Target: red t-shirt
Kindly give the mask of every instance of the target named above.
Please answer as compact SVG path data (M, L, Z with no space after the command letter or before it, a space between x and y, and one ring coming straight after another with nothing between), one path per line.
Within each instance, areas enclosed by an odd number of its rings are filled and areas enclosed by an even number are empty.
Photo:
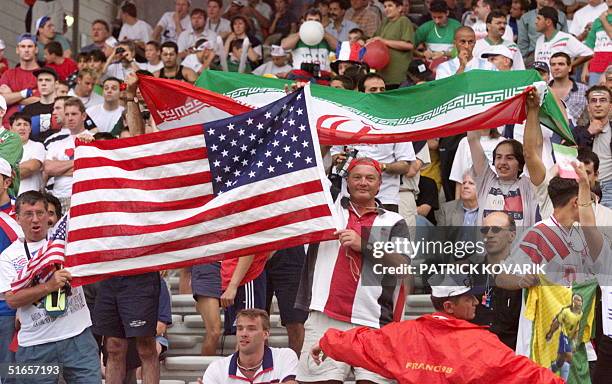
M3 64L5 65L3 66L0 65L0 75L1 75L9 69L9 64L7 59L3 57L4 58L0 59L0 64Z
M265 267L269 253L267 252L256 254L252 263L239 286L242 286L255 279L260 275ZM229 259L223 260L221 266L221 270L222 290L224 291L230 283L231 279L238 262L238 258Z
M46 66L55 70L58 75L60 80L64 81L71 75L78 70L76 62L69 58L65 58L63 64L55 64L47 63Z
M24 89L29 88L36 91L37 85L36 78L33 73L35 69L31 70L24 70L19 67L15 68L12 68L3 73L0 79L0 85L8 85L13 92L18 92ZM13 114L18 111L18 104L11 104L8 108L3 120L3 125L9 127L9 117Z

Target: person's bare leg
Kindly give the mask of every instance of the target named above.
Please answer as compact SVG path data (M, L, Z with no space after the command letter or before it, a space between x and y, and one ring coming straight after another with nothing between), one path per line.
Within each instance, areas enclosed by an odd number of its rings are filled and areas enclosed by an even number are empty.
M179 271L179 294L190 294L192 293L191 282L191 268L181 268Z
M298 356L299 356L303 345L305 332L303 323L289 323L291 324L286 324L286 328L288 336L288 347L295 351Z
M217 348L219 339L221 335L221 324L219 300L216 298L210 297L198 296L196 307L197 310L200 314L204 322L206 333L202 346L202 350L201 352L203 356L212 356L216 355Z
M157 352L155 338L151 336L136 337L136 343L139 356L142 363L142 384L155 384L159 383L160 377L160 367L159 358Z
M108 384L122 384L126 373L126 358L128 342L127 339L112 337L105 337L104 343L108 355L107 366L105 371L106 375L105 382Z

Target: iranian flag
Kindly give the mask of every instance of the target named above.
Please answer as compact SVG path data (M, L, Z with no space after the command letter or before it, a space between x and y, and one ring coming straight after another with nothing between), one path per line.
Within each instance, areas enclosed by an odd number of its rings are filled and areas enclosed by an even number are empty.
M361 143L385 143L415 141L458 134L472 130L494 128L509 124L525 122L525 106L527 91L534 85L544 95L541 113L542 123L573 143L571 131L557 103L535 70L500 72L477 70L412 87L399 89L379 94L368 94L316 85L312 85L313 106L320 142L327 145L337 145ZM253 75L207 70L199 77L195 87L184 83L141 76L141 91L158 125L162 129L207 122L239 113L242 109L258 108L280 98L285 95L285 87L290 81L260 77Z

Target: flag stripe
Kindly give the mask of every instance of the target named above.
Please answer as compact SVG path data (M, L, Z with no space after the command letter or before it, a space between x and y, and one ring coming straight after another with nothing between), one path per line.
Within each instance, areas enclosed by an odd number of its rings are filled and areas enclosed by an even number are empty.
M80 169L89 168L94 168L102 166L111 166L130 171L139 170L151 167L181 162L199 160L206 156L206 148L195 148L177 152L154 155L132 159L118 161L103 157L89 158L82 158L75 160L75 166Z
M74 195L71 199L71 208L83 204L95 202L116 201L143 201L160 202L176 200L182 200L185 196L196 197L196 196L205 197L213 193L211 184L202 184L193 186L172 189L168 189L165 194L160 191L152 191L133 189L106 190L101 193L96 190L83 192Z
M166 144L176 139L187 138L195 136L203 140L202 133L202 124L185 126L178 130L168 130L132 137L115 140L109 140L97 141L90 143L79 142L79 147L81 151L85 150L84 155L88 147L95 151L103 150L118 150L126 148L143 146L149 144Z
M116 225L102 226L98 225L94 227L81 229L71 229L69 239L71 242L94 238L122 236L129 236L153 233L193 225L220 218L252 209L279 202L309 193L320 192L322 188L319 180L315 180L267 193L237 201L220 207L213 208L186 219L160 224L139 226L137 225ZM99 222L99 217L94 219Z
M170 211L190 209L201 207L208 203L213 198L213 194L206 196L202 196L181 200L157 202L143 201L104 201L82 204L71 209L71 220L80 216L96 214L108 212L142 213L146 213Z
M136 180L124 178L111 178L83 181L73 184L73 193L77 193L99 189L100 190L125 188L145 190L161 190L171 188L177 188L202 184L211 182L211 176L210 172L201 172L198 173L147 180Z

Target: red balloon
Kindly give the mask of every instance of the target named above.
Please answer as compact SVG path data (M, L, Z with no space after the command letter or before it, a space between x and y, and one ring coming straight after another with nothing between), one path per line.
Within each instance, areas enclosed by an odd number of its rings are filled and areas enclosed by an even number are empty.
M367 64L373 69L380 70L386 67L390 61L390 57L388 48L381 40L377 40L370 43L366 46L366 52L362 60Z

